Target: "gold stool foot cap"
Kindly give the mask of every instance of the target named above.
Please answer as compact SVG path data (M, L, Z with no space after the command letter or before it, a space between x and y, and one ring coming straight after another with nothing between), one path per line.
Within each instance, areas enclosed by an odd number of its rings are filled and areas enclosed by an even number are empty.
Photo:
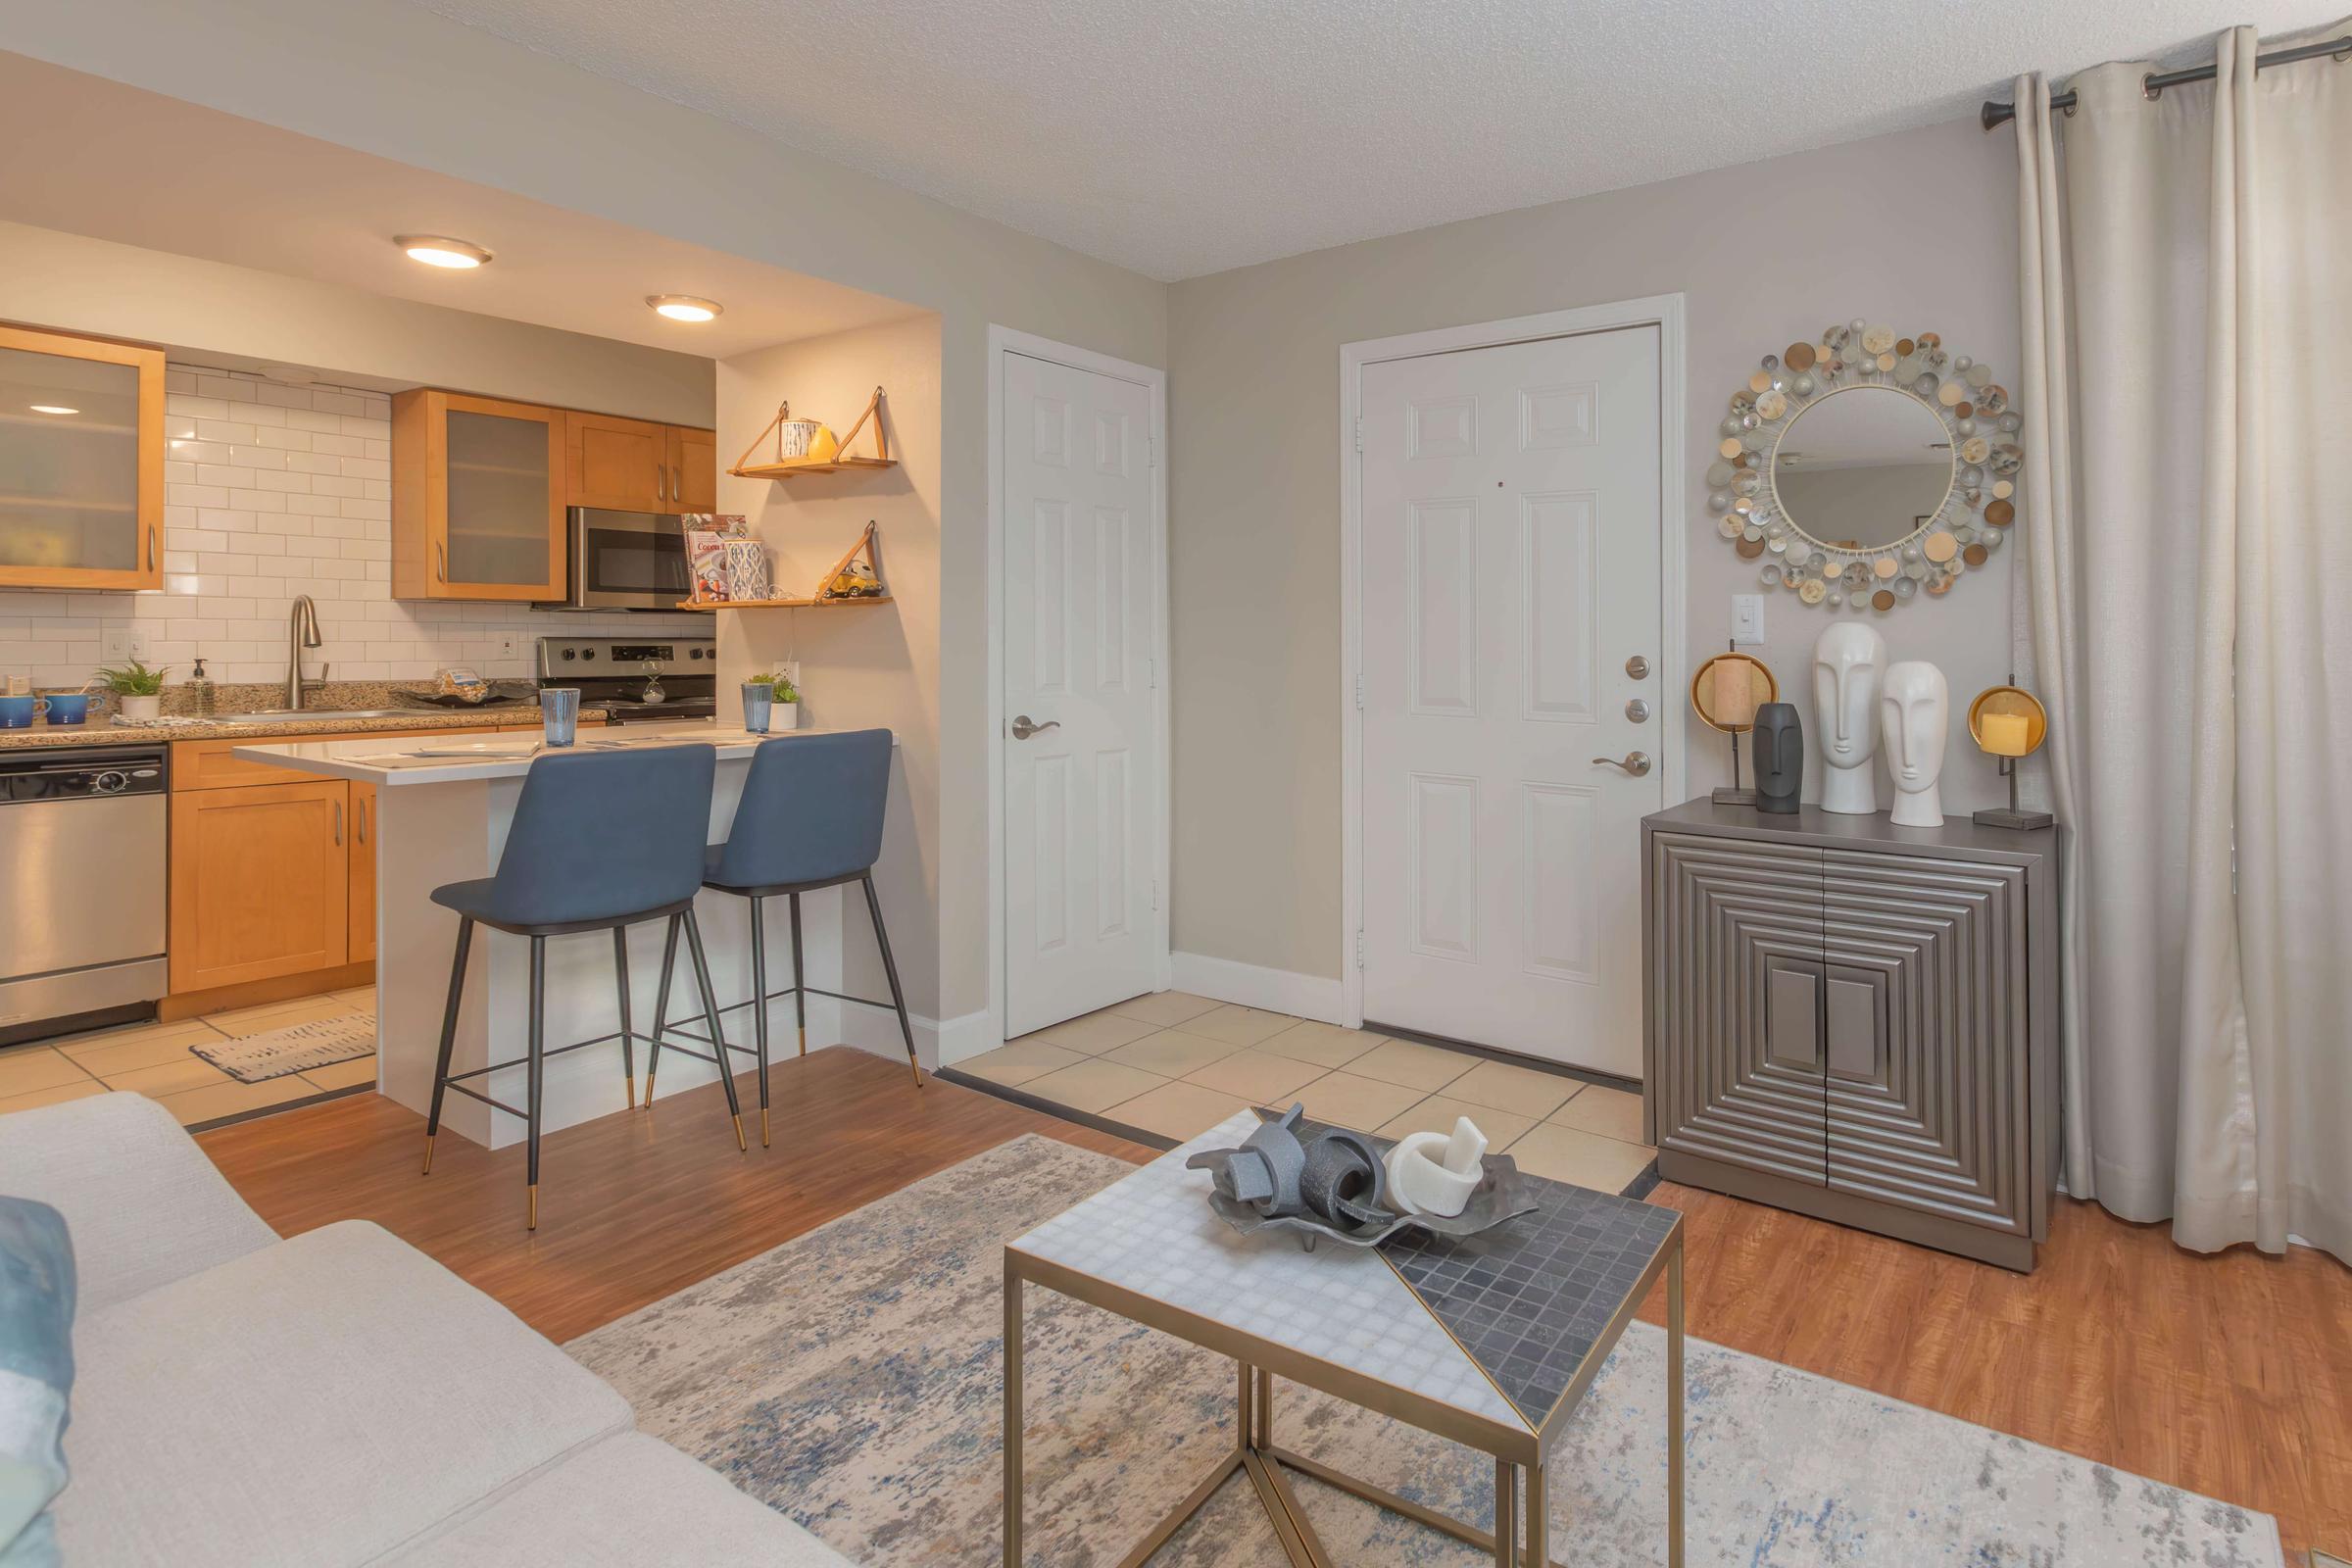
M805 1056L807 1053L807 1032L805 1026L799 1026L799 1054Z
M731 1117L738 1145L739 1152L748 1152L748 1145L743 1128L741 1115L737 1113Z
M537 1226L538 1216L539 1187L534 1183L527 1186L527 1214L526 1229L535 1230Z
M425 1149L421 1174L429 1175L432 1165L434 1150L435 1135L429 1133L425 1140Z
M770 1147L770 1113L768 1107L762 1107L760 1111L761 1141L763 1148Z

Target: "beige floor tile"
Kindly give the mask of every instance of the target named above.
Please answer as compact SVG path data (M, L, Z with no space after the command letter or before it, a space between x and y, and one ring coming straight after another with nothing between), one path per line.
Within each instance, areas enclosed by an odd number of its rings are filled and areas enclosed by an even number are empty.
M1043 1041L1061 1048L1091 1055L1099 1055L1156 1032L1158 1026L1147 1021L1107 1011L1098 1011L1048 1028L1023 1038Z
M374 1085L377 1077L377 1059L371 1054L365 1057L307 1070L298 1075L320 1090L337 1090L360 1084Z
M1022 1085L1023 1091L1079 1110L1098 1113L1168 1081L1154 1074L1106 1060L1088 1059L1044 1075Z
M1651 1150L1577 1129L1547 1123L1533 1128L1506 1148L1522 1171L1598 1192L1619 1194L1653 1158Z
M1448 1096L1431 1096L1376 1129L1380 1135L1396 1139L1412 1132L1429 1131L1451 1133L1458 1118L1467 1115L1488 1138L1490 1151L1500 1152L1538 1125L1534 1118L1459 1101Z
M1220 1005L1215 1000L1174 990L1135 998L1108 1010L1146 1021L1164 1028L1210 1011Z
M1316 1021L1301 1021L1258 1043L1254 1049L1331 1068L1341 1067L1385 1043L1386 1037Z
M140 1093L159 1100L172 1094L236 1080L218 1068L182 1050L179 1060L119 1072L102 1074L102 1080L110 1089Z
M208 1015L205 1021L231 1038L242 1038L301 1023L351 1014L354 1008L329 995L265 1004Z
M1445 1086L1447 1096L1541 1120L1562 1104L1582 1086L1580 1081L1525 1067L1483 1059L1469 1070Z
M1235 1054L1244 1048L1168 1028L1104 1054L1102 1059L1137 1067L1169 1078L1181 1078L1197 1069Z
M1287 1014L1261 1010L1227 1004L1186 1020L1181 1026L1184 1032L1241 1047L1252 1046L1288 1028L1298 1020Z
M246 1085L227 1078L213 1086L187 1090L164 1098L159 1102L175 1115L184 1127L312 1096L318 1092L296 1074L256 1085Z
M47 1042L70 1056L79 1059L88 1054L155 1041L172 1042L183 1045L217 1037L217 1033L200 1019L189 1018L175 1021L136 1023L77 1034Z
M1031 1036L954 1063L955 1069L1007 1086L1017 1086L1050 1072L1091 1059L1080 1053L1063 1049Z
M109 1092L103 1084L85 1077L77 1081L14 1096L0 1097L0 1115Z
M14 1096L88 1080L90 1075L69 1057L47 1047L18 1047L0 1053L0 1096Z
M1269 1055L1253 1051L1243 1051L1185 1074L1187 1081L1248 1100L1253 1103L1287 1105L1298 1090L1326 1073L1320 1066L1292 1058Z
M1598 1086L1587 1086L1545 1119L1552 1124L1577 1128L1630 1144L1642 1144L1642 1101L1640 1095Z
M1110 1119L1179 1141L1188 1140L1248 1107L1248 1102L1231 1095L1189 1082L1168 1082L1103 1111Z
M1309 1118L1343 1127L1363 1131L1377 1128L1407 1110L1425 1097L1420 1090L1396 1085L1339 1070L1318 1078L1297 1093L1296 1098L1304 1103Z
M1408 1041L1389 1040L1347 1063L1348 1072L1429 1092L1444 1088L1474 1066L1478 1059L1461 1053Z
M59 1048L85 1070L103 1077L193 1059L190 1046L221 1042L223 1036L195 1019L178 1023L147 1027L143 1032L112 1042L95 1042Z

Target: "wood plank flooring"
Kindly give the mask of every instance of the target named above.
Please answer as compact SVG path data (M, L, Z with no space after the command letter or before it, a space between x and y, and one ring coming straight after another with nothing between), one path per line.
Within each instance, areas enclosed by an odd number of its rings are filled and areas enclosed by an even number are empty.
M1690 1215L1690 1330L1699 1337L2278 1516L2290 1553L2314 1546L2352 1553L2352 1270L2313 1251L2271 1260L2244 1250L2209 1259L2175 1249L2162 1227L2128 1226L2091 1205L2061 1202L2040 1269L2025 1277L1730 1199L1668 1185L1651 1197ZM418 1176L422 1118L369 1095L202 1134L201 1144L269 1223L288 1234L346 1218L372 1219L426 1251L561 1343L1020 1133L1034 1131L1141 1162L1155 1152L941 1081L914 1092L902 1066L841 1047L774 1067L774 1148L737 1154L716 1085L551 1136L544 1149L541 1230L523 1232L522 1149L490 1152L445 1137L431 1177ZM1662 1323L1662 1296L1643 1314Z

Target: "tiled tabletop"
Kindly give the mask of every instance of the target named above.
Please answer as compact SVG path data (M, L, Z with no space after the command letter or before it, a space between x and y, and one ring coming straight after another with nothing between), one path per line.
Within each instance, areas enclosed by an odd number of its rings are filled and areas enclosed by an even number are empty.
M1238 1146L1258 1124L1257 1115L1242 1111L1009 1245L1012 1249L1492 1421L1538 1431L1674 1230L1675 1211L1525 1175L1539 1209L1479 1237L1453 1240L1414 1232L1374 1251L1326 1243L1310 1254L1287 1232L1242 1238L1209 1210L1209 1173L1183 1166L1193 1152Z

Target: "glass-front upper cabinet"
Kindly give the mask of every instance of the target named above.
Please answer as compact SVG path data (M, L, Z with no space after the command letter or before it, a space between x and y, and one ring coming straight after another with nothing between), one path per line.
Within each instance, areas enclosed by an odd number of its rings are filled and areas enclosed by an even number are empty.
M431 389L416 389L393 398L393 593L396 598L540 601L559 600L565 595L564 416L562 411Z
M162 588L165 357L161 351L26 328L0 326L0 586L91 590Z

